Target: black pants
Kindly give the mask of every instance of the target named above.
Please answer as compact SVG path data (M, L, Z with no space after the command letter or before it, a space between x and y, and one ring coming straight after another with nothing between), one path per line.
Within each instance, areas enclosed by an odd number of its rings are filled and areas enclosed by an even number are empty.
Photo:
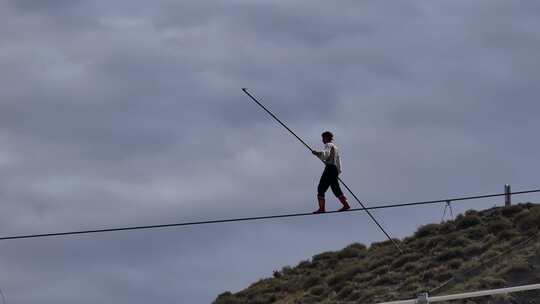
M343 195L343 193L340 187L338 179L338 175L339 175L337 167L334 165L326 165L320 180L318 187L318 196L323 198L325 197L325 193L328 189L330 187L335 196L339 197Z

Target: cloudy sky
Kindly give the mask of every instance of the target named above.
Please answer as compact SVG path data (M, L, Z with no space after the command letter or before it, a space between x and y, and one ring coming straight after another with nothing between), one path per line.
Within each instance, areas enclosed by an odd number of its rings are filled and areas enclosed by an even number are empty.
M246 97L240 89L246 86L312 146L320 147L320 132L332 129L342 152L344 179L369 206L392 203L501 192L506 182L518 191L539 186L538 137L540 103L540 4L534 1L478 0L351 1L247 0L209 1L147 1L5 0L0 2L0 236L314 211L315 191L322 166L309 152ZM209 303L225 290L238 291L286 265L295 265L319 252L339 249L353 242L369 243L386 239L364 213L344 214L178 228L0 242L0 285L10 303ZM406 237L420 225L441 220L443 206L378 211L374 213L393 237ZM502 199L456 203L454 212L485 208L501 203ZM340 205L329 195L328 209L337 209ZM538 201L540 196L528 195L514 200Z

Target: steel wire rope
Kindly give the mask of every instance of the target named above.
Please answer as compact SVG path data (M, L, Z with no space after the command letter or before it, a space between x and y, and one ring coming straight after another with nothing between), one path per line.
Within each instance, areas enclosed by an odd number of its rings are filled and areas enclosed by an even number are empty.
M505 192L498 194L494 194L474 196L461 197L450 199L435 200L407 203L391 204L361 208L355 208L344 212L338 211L329 211L325 213L316 214L310 213L295 213L275 215L247 217L200 221L164 224L107 228L61 232L34 234L7 236L0 237L0 241L7 240L37 238L72 235L89 234L135 230L145 230L161 228L189 226L233 222L238 222L258 220L308 216L320 216L337 213L344 214L352 212L371 210L396 208L441 203L445 203L449 200L454 201L461 201L479 199L508 195ZM536 190L529 190L510 193L511 195L515 195L540 192L540 188Z

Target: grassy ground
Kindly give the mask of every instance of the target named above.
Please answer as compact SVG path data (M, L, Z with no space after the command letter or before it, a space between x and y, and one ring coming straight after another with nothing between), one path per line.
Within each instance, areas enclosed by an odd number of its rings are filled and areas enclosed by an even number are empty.
M418 293L430 290L448 281L453 280L436 293L444 294L525 284L540 283L540 250L538 233L540 229L540 205L528 203L504 208L495 208L482 211L470 210L453 220L440 224L430 224L420 227L414 235L398 241L405 250L404 254L398 253L389 241L373 244L369 247L359 243L354 243L339 251L318 254L294 267L287 266L275 272L273 278L262 279L236 294L225 292L215 300L214 304L255 304L276 303L280 304L339 303L364 303L415 298ZM479 298L454 303L531 304L540 302L540 293L535 291L509 295ZM504 253L515 246L519 247L509 253Z

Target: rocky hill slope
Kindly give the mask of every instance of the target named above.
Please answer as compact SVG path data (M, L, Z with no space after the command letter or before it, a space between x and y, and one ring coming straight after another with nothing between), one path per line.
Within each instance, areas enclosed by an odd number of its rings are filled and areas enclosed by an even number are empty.
M389 241L373 244L369 247L359 243L354 243L339 251L318 254L294 267L287 267L275 272L273 278L263 279L237 293L224 292L215 300L214 304L253 304L274 303L278 304L311 303L374 303L385 301L415 298L418 293L432 290L446 282L445 286L430 295L443 294L528 284L540 283L540 205L527 203L504 208L499 207L481 211L470 210L453 220L439 224L430 224L420 227L414 235L398 241L406 252L400 254ZM478 298L451 302L456 303L528 304L540 303L540 291L531 291L508 295Z

